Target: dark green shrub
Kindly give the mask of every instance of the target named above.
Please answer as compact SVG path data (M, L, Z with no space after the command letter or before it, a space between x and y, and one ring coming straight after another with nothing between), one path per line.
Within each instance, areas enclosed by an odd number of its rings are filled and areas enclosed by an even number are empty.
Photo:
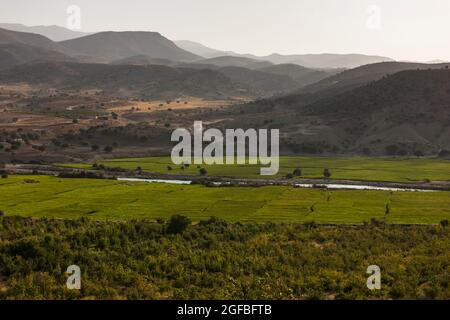
M179 234L186 230L189 225L191 224L191 220L188 218L182 215L173 215L170 219L167 226L166 231L169 234Z

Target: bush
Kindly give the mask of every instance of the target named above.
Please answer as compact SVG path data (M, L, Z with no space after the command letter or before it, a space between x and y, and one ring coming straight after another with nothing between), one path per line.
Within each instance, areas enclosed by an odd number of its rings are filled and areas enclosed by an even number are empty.
M207 174L207 170L205 168L201 168L199 171L200 175L205 176Z
M437 226L413 226L387 225L381 229L368 225L351 227L340 225L331 228L310 222L304 224L254 223L230 223L214 218L189 226L182 235L174 236L166 233L167 223L141 220L117 221L98 221L84 217L77 220L33 218L10 216L8 211L5 217L0 218L0 242L0 276L4 289L0 294L0 299L46 300L77 299L109 300L114 299L161 299L163 293L165 299L262 299L329 299L331 293L336 300L391 299L449 299L448 271L445 267L450 259L448 248L450 229ZM68 265L79 261L82 256L82 269L89 277L82 290L67 290L64 285L66 277L62 274ZM383 289L375 292L366 289L366 268L370 261L379 261L383 267ZM158 286L148 285L148 279ZM418 288L417 283L427 285ZM406 269L397 266L409 265Z
M105 152L109 152L108 153L113 151L113 147L108 145L109 146L105 146L104 149Z
M449 225L449 220L445 219L446 220L441 220L440 223L441 226L444 227L448 227Z
M4 213L1 209L0 212L0 217L4 216Z
M323 172L323 176L326 178L330 178L331 176L331 171L327 168L325 168Z
M397 154L399 150L398 146L394 145L389 145L385 147L385 151L386 155L388 155L392 156L397 155Z
M166 229L167 234L179 234L186 230L189 225L191 224L191 220L188 218L182 215L173 215L170 219Z
M438 155L438 156L443 158L446 157L450 157L450 151L446 150L441 150Z
M8 175L7 174L3 174L2 173L1 178L4 179L8 178Z
M293 172L293 176L301 176L302 174L302 170L300 168L296 168Z

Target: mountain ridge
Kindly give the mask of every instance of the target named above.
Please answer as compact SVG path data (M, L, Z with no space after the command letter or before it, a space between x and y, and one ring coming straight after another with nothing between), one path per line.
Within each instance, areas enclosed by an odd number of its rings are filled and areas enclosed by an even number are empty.
M108 63L117 60L127 58L138 55L147 55L157 59L165 59L177 61L184 61L191 62L202 58L178 47L174 43L157 32L137 31L130 31L118 32L108 31L94 34L79 38L58 42L63 46L69 50L75 52L80 56L85 56L97 58L98 62L104 62Z
M15 23L0 23L0 28L7 29L12 31L23 32L38 34L42 35L56 42L61 41L72 39L84 36L91 34L89 33L76 31L72 30L56 25L45 25L29 26L21 24Z

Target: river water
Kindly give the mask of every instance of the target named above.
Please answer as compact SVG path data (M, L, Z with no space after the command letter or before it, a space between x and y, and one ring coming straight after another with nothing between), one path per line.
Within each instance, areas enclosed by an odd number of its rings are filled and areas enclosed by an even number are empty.
M336 184L303 184L299 183L294 185L295 187L302 188L323 188L337 190L341 189L354 190L369 190L392 191L420 192L438 192L439 190L414 189L410 188L404 188L384 187L365 185ZM156 183L162 183L182 185L188 185L192 183L192 181L186 180L151 179L135 178L118 178L119 181L141 182ZM229 185L229 182L213 182L213 184L218 186L223 185ZM245 183L240 183L241 185L245 185Z

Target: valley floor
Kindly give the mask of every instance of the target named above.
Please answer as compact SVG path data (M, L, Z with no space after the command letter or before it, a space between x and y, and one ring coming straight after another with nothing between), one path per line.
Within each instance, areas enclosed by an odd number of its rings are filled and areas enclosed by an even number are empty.
M362 224L374 218L396 224L438 224L443 220L450 219L450 192L402 192L363 190L332 190L295 188L288 186L240 187L209 187L201 185L183 185L122 181L106 179L86 179L64 178L32 175L34 176L11 176L0 180L0 209L8 216L16 215L38 217L65 218L76 218L85 217L99 220L166 219L174 214L182 214L195 221L206 219L212 216L232 222L314 222L324 224Z

